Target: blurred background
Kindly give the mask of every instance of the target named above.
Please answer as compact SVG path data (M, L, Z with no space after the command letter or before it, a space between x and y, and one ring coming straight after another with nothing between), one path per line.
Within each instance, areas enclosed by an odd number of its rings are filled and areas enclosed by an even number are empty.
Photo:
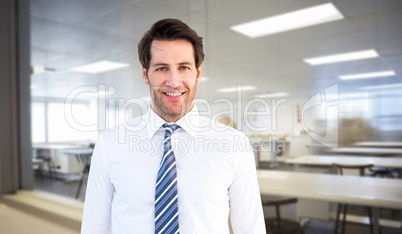
M273 136L290 138L311 133L325 137L324 142L345 145L358 141L402 141L402 107L402 85L401 81L402 65L402 19L402 2L397 0L379 1L375 0L331 1L320 0L252 1L182 1L178 0L158 1L133 1L129 0L113 1L57 1L31 0L30 20L31 30L31 64L34 72L31 77L32 137L33 145L55 143L94 143L99 133L106 129L146 112L150 101L149 90L141 80L141 66L138 60L137 45L140 39L153 23L162 18L179 18L203 36L206 57L203 65L203 80L197 87L197 98L202 114L215 119L228 119L247 135L261 137ZM249 36L234 30L235 26L292 12L324 6L320 11L332 11L333 19L291 30L282 29L280 24L258 25L256 32L250 31ZM307 63L307 59L352 53L368 52L368 57L314 64ZM263 28L277 28L278 32L264 32ZM301 19L290 19L290 24Z
M205 100L212 108L211 116L229 108L227 103L218 99L230 100L234 108L232 117L237 124L245 119L236 117L240 105L242 114L249 103L248 110L266 111L266 117L254 118L254 126L270 126L263 134L300 134L297 105L302 112L305 102L320 92L322 96L322 103L305 110L307 124L313 130L313 119L326 120L325 107L330 105L324 99L336 101L341 119L360 119L365 126L375 129L370 137L380 140L400 140L402 109L396 107L401 105L402 42L401 38L401 1L395 0L378 1L374 0L333 1L329 2L324 0L282 1L190 1L171 0L165 1L133 1L129 0L113 1L57 1L31 0L30 20L31 28L31 64L33 68L31 79L32 115L32 142L37 143L84 141L95 141L99 132L130 118L140 115L149 102L149 91L141 79L141 69L137 54L138 41L154 22L162 18L178 18L196 30L204 39L206 59L203 64L203 82L198 85L197 98ZM264 35L253 38L233 30L234 26L298 10L319 6L330 3L340 15L339 19L297 29ZM371 51L375 54L367 58L313 65L306 63L305 59L356 52ZM77 124L95 127L86 132L76 131L67 125L63 112L64 104L67 98L72 98L72 114ZM273 111L272 98L287 100L277 106L277 115L281 117L276 127L268 125ZM342 79L343 76L381 72L386 74L374 78ZM325 96L325 90L335 85L336 89L331 98ZM100 63L105 63L88 70L78 70L84 66ZM141 98L144 102L137 101L130 105L132 98ZM253 134L243 123L243 131ZM267 112L265 102L269 105L271 113ZM250 102L262 98L263 102Z
M31 137L33 165L31 187L35 190L79 200L84 199L88 158L97 137L102 131L146 112L150 103L149 91L142 81L140 64L138 60L137 45L140 39L153 23L162 18L178 18L190 26L203 38L206 57L202 65L203 79L197 87L196 101L202 114L235 127L254 139L265 140L275 138L285 141L285 156L295 156L313 152L314 145L319 145L320 150L345 146L362 141L402 141L402 0L247 0L83 0L79 1L45 0L30 0L29 20L30 60L31 72L30 79ZM288 27L270 19L301 10L317 10L295 18L285 18ZM314 16L326 10L331 17L327 18L306 19L308 15ZM305 18L307 25L288 26ZM347 58L339 59L343 54Z

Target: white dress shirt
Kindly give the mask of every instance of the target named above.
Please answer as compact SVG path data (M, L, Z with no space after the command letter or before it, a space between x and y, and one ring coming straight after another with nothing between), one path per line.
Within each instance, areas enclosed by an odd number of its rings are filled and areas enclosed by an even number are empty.
M194 233L217 234L229 233L228 221L229 213L234 233L266 233L253 153L247 138L243 133L221 124L200 116L195 105L192 110L177 122L181 127L172 134L172 145L176 159L180 234ZM81 234L116 234L133 233L148 234L154 233L154 206L156 178L163 152L164 129L160 126L166 122L161 118L150 108L147 114L131 120L127 123L114 129L103 132L96 143L92 159L86 194Z

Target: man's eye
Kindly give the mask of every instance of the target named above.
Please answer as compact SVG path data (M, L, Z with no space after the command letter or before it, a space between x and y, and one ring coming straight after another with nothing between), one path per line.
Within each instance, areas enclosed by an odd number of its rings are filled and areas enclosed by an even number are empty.
M158 71L165 71L167 69L165 67L161 67L156 69Z
M182 70L186 70L191 69L189 67L185 66L181 66L180 69Z

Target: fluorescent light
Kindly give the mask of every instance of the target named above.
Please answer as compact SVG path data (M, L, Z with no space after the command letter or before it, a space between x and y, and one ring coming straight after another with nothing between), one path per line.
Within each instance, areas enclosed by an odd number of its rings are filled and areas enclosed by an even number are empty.
M37 66L35 65L31 67L31 74L33 75L37 75L47 72L55 72L56 70L54 69L41 66Z
M70 69L73 71L75 71L87 73L98 73L113 70L129 66L129 64L118 63L109 61L102 61L94 63L81 66Z
M364 92L360 92L358 93L347 93L339 94L325 95L326 99L329 100L340 100L344 99L361 98L368 98L374 95L372 93Z
M361 88L362 89L368 90L377 89L382 89L393 88L397 88L402 87L402 84L392 84L388 85L384 85L370 86L369 86Z
M336 9L332 3L329 3L320 5L295 11L279 15L258 20L238 25L232 26L231 29L252 38L254 38L277 33L310 26L324 23L332 21L339 20L344 18L342 14Z
M277 93L263 94L255 95L255 97L262 98L266 98L279 97L288 96L288 94L286 93L280 92L282 93Z
M345 80L359 79L374 78L381 77L394 76L395 74L395 72L391 71L383 71L383 72L365 73L349 75L339 76L340 79Z
M348 53L332 55L328 56L305 59L304 60L305 62L310 64L311 65L316 65L341 62L356 60L378 57L377 51L373 50L364 50L366 51L361 51Z
M211 80L208 78L203 76L201 79L201 82L207 81Z
M341 94L339 95L339 99L356 98L367 98L372 96L372 94L370 93L363 92L365 93L349 93Z
M45 72L45 67L41 66L32 66L32 74L35 75L41 74Z
M227 93L230 92L237 92L238 90L241 91L245 91L252 90L256 89L256 87L250 86L237 86L239 87L235 87L225 88L219 89L216 91L221 92Z

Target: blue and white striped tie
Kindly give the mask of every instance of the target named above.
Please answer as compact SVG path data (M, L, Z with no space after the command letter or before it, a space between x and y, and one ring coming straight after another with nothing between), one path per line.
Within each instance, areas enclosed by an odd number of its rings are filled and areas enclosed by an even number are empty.
M171 136L174 131L181 127L175 124L164 124L165 131L164 146L164 153L160 165L157 177L155 192L155 234L166 233L179 233L178 208L177 178L176 163L174 153L171 144Z

